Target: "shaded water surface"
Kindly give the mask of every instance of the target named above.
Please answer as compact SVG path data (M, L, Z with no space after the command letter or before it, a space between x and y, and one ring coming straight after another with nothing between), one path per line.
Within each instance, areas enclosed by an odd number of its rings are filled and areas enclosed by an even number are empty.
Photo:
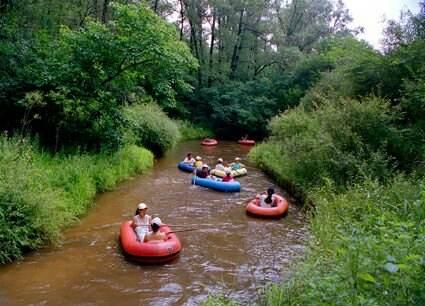
M268 281L278 281L287 277L292 262L302 254L306 230L303 217L298 207L290 204L288 216L279 220L263 220L250 217L245 214L244 206L251 197L272 185L272 181L245 160L249 148L225 141L216 147L201 147L197 141L183 143L156 162L154 168L144 175L123 183L113 191L97 196L96 205L82 221L64 233L63 242L58 246L50 247L29 255L23 260L0 268L0 305L197 305L210 294L221 293L238 300L245 304L253 302L258 295L258 290ZM149 205L148 214L161 217L164 223L178 225L183 224L198 230L177 233L184 247L177 260L162 266L144 266L129 262L123 257L118 244L119 224L133 216L137 203L143 201ZM240 193L222 193L190 185L190 175L177 170L176 164L189 151L201 156L212 166L218 157L223 157L226 163L238 155L248 167L248 175L239 179L242 189ZM286 194L277 188L278 193Z

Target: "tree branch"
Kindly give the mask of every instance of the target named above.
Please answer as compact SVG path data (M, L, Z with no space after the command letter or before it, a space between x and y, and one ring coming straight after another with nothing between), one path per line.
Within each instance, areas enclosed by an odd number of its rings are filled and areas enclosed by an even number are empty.
M136 62L131 63L127 65L123 66L124 62L128 59L127 58L126 56L122 61L120 65L120 68L114 74L110 76L101 83L102 86L110 82L119 76L124 72L130 69L149 62L153 60L147 59Z

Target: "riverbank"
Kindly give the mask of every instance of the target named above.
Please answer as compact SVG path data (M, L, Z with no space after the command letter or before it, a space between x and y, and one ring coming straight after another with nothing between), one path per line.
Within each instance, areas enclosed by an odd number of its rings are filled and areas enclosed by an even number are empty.
M307 245L305 258L294 267L292 277L280 284L271 284L260 298L260 305L308 305L313 301L318 304L349 305L361 303L420 305L425 301L424 257L425 251L425 207L422 178L413 176L409 177L399 175L382 184L375 180L370 180L351 186L343 191L332 183L303 192L309 203L305 205L308 211L311 237ZM277 175L279 181L284 181L288 178L278 176L278 170L272 169L270 164L260 163L265 171Z
M58 154L54 155L47 153L26 138L10 138L2 136L0 140L0 209L0 263L6 263L21 257L24 253L41 247L46 244L57 242L60 238L62 229L74 222L91 207L95 194L112 188L119 182L136 174L142 173L153 166L154 155L146 149L133 145L128 145L113 153L90 154L86 153L69 155Z
M269 283L258 297L258 305L348 305L361 304L392 305L423 305L425 300L425 196L422 177L397 175L383 183L373 180L367 180L342 190L330 182L317 188L302 192L314 206L306 205L309 218L310 238L307 244L304 258L293 265L291 277L279 283ZM228 306L239 305L236 301L219 296L210 298L202 305L211 306ZM272 173L280 183L288 179L279 175L279 170L264 161L258 163L265 172ZM257 148L251 156L257 158L264 154L270 157L270 153L266 146ZM274 165L284 161L274 155Z
M367 98L360 101L343 99L324 103L314 111L306 111L302 106L273 119L270 125L272 134L267 142L255 147L250 153L250 158L267 173L271 173L278 183L290 186L289 190L305 202L309 217L310 237L304 259L294 270L293 276L279 285L272 285L260 299L266 305L305 305L309 304L340 305L367 304L421 305L425 303L425 272L425 207L423 181L423 173L419 162L413 170L408 163L402 163L408 157L399 141L408 147L409 141L397 125L397 113L393 111L386 101L376 98Z

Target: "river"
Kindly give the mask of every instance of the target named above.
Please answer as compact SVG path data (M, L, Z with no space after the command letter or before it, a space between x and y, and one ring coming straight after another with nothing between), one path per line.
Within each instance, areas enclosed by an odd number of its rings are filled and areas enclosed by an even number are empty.
M265 220L246 216L244 208L248 200L258 193L273 185L279 194L287 195L265 175L246 160L249 148L232 142L221 142L217 147L202 147L197 140L180 144L157 161L153 169L142 175L122 183L116 189L96 196L95 205L83 219L64 232L62 243L29 254L22 260L0 267L0 305L197 305L209 295L218 293L246 304L254 302L264 285L270 281L277 282L286 278L296 259L302 257L307 229L302 211L291 200L287 216L278 220ZM118 240L120 223L131 218L138 203L143 201L149 205L148 214L160 217L165 224L184 224L197 230L177 233L183 247L179 257L172 262L161 266L145 266L127 261L120 251ZM201 155L208 164L213 165L219 156L226 162L232 161L237 155L248 167L248 175L239 179L242 188L240 193L221 193L190 184L190 174L178 171L176 164L190 151L195 155Z

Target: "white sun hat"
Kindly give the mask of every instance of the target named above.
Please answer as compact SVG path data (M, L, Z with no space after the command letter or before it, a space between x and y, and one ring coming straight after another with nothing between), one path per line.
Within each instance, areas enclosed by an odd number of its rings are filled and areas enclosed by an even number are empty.
M144 203L139 203L137 207L138 207L139 210L147 209L148 208L146 204Z
M162 222L160 218L158 217L154 217L156 218L153 218L151 223L154 224L159 225L157 226L161 226Z

